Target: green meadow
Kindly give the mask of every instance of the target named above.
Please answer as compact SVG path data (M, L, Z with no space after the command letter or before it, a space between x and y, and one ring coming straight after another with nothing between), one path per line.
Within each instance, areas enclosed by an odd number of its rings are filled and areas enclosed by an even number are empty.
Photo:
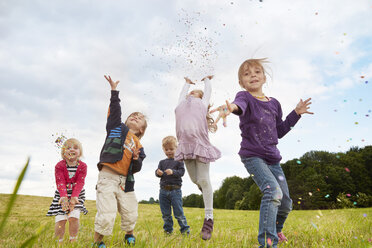
M198 236L202 225L204 210L197 208L184 208L188 223L191 227L191 236L183 236L179 234L177 222L175 220L175 230L171 236L164 235L162 227L162 220L159 206L155 204L140 204L138 221L135 229L136 247L258 247L257 238L259 211L233 210L227 210L215 209L214 213L215 219L215 229L211 240L204 241ZM358 208L353 209L329 210L308 210L304 211L296 210L289 215L284 230L289 242L279 246L283 247L372 247L372 208ZM52 200L52 197L45 197L18 195L16 199L0 236L0 247L27 247L24 242L35 236L34 243L27 246L35 247L56 247L56 242L54 236L54 217L45 217L46 213ZM90 247L93 239L94 221L96 210L95 201L87 201L86 206L90 213L81 216L79 236L77 243L68 243L68 233L66 230L64 247ZM104 241L108 247L125 247L123 240L124 234L120 229L120 219L118 215L112 236L105 237ZM0 194L0 218L3 219L6 208L11 196L7 194Z

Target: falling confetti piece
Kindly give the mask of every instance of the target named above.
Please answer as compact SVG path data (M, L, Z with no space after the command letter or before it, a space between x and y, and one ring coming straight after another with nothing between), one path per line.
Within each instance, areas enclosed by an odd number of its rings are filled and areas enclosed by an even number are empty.
M358 114L356 113L358 112L354 112L354 115Z
M344 101L345 102L347 102L346 98Z
M350 172L350 170L346 167L344 168L346 172Z
M339 159L340 157L340 155L336 155L336 158Z
M320 216L316 215L317 218L320 219Z
M347 197L351 197L351 194L346 194Z
M312 192L307 193L311 196L312 196Z
M311 221L312 226L316 229L318 229L318 227L312 222Z
M301 203L299 200L298 202L299 206Z
M369 115L367 114L364 116L369 117Z
M356 122L355 121L355 125L358 125L360 123Z
M368 84L368 81L365 81L365 84Z
M296 161L297 164L301 164L301 161L299 160Z
M335 199L339 202L340 202L342 201L338 198Z
M365 213L364 212L363 217L367 217L367 214Z
M284 177L282 176L278 176L278 179L281 181L285 180L284 179Z
M359 100L360 101L362 101L361 97Z
M267 243L270 247L272 244L272 240L269 238L267 238Z
M315 15L318 15L318 12L315 12Z
M360 141L364 142L366 140L363 139Z
M353 202L354 205L357 205L357 202Z
M330 195L328 193L325 197L325 198L329 198Z
M337 112L337 109L335 109L334 112Z
M362 78L364 78L364 76L359 76Z
M319 187L318 189L317 187L317 191L320 191Z

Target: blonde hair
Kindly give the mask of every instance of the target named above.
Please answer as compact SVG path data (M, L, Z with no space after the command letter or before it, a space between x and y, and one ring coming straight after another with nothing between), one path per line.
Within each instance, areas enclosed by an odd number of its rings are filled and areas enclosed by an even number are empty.
M217 130L217 125L214 124L214 122L215 122L213 118L209 112L209 108L210 109L212 105L210 103L208 106L206 118L207 122L208 130L213 133L215 133ZM204 92L202 90L196 89L197 90L193 90L193 92L197 92L200 96L200 98L202 98L204 94Z
M140 112L134 112L130 114L127 118L125 122L126 125L127 123L127 121L129 117L134 116L142 115L144 118L144 124L142 128L143 128L143 132L139 132L134 134L140 139L144 136L147 126L147 123L146 116Z
M163 138L162 141L162 146L163 148L167 146L171 146L169 145L176 147L177 147L177 139L173 136L167 136Z
M74 138L71 138L66 140L61 148L61 155L62 159L65 159L64 155L66 150L69 146L74 146L74 145L78 146L78 147L80 151L80 155L78 159L81 159L79 158L83 157L83 150L81 142Z
M267 73L263 64L268 63L269 63L268 59L266 58L262 58L258 59L249 59L244 61L239 68L238 73L239 83L242 87L241 82L242 76L246 69L250 68L251 67L259 67L263 70L263 74L266 75Z

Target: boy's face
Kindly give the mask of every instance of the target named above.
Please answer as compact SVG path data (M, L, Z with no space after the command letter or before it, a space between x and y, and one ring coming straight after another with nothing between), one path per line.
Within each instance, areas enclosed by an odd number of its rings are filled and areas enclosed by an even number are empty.
M130 130L136 134L143 133L146 121L145 120L145 116L139 113L135 113L137 114L132 114L127 118L126 123L126 124Z
M249 92L258 92L262 91L262 87L266 80L263 69L261 67L257 66L247 66L243 72L241 76L240 85Z
M167 145L163 146L163 150L165 154L168 158L174 158L175 152L177 147L175 145L171 144L172 145Z

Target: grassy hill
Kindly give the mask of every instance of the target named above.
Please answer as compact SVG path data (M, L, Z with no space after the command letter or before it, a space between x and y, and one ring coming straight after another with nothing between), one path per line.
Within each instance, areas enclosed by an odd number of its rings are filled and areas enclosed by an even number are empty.
M204 213L203 209L191 208L185 208L185 213L188 223L191 227L191 235L187 238L178 233L179 226L175 220L175 232L170 236L165 236L162 227L163 223L158 205L147 205L139 204L139 218L134 232L137 238L136 247L257 247L257 236L259 211L223 210L216 209L214 213L215 219L215 230L210 241L202 241L199 235L202 224ZM289 242L279 247L359 247L372 247L372 208L365 209L353 209L335 210L293 211L289 216L284 229ZM42 233L33 247L54 247L56 243L54 236L54 218L45 216L51 202L52 197L44 197L19 195L16 201L4 230L0 237L0 247L18 247L38 230L41 225L46 225L46 231ZM95 201L86 201L86 207L90 213L81 216L80 228L78 242L74 244L68 244L68 231L65 235L65 247L90 247L93 240L94 221L96 210ZM105 237L104 241L108 247L125 247L122 242L124 234L120 229L120 219L118 215L112 236ZM10 195L0 193L0 218L2 218Z

